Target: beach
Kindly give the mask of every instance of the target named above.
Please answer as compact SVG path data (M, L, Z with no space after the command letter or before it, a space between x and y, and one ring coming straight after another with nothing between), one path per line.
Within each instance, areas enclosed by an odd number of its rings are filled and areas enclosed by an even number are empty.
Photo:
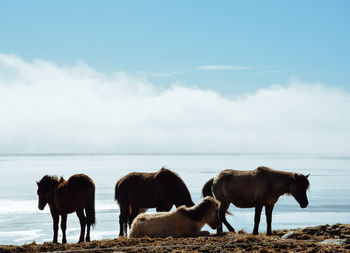
M240 231L236 233L229 232L219 236L215 235L200 237L176 238L171 237L163 238L151 238L147 237L136 239L129 239L125 237L121 237L116 239L108 239L83 243L63 244L55 244L51 243L37 244L35 242L19 246L0 245L0 252L105 252L267 252L350 252L350 224L335 224L333 225L323 225L301 229L287 230L280 230L274 231L272 236L268 236L261 234L256 236Z

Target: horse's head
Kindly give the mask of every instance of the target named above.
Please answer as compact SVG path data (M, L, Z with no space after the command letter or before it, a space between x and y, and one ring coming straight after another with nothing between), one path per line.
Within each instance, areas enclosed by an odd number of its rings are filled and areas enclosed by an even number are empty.
M220 202L216 200L212 197L208 196L209 197L204 198L211 202L211 207L208 212L207 222L209 226L213 229L216 229L221 223L221 219L220 221L219 214Z
M304 175L295 173L292 178L292 182L290 185L290 193L297 201L300 205L301 208L303 208L307 207L308 203L308 199L306 193L306 192L309 187L309 183L308 178L310 174L306 175L307 176Z
M52 176L45 175L39 182L36 182L38 187L37 193L39 198L38 203L38 208L41 210L43 210L48 202L50 197L50 194L52 194L54 190L58 183L57 178Z

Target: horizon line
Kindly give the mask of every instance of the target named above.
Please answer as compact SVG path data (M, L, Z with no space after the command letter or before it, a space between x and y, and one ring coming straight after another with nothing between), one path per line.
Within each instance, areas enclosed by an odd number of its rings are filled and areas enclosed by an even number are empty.
M228 156L251 155L270 155L274 156L283 155L293 156L301 155L310 156L337 157L350 158L350 154L332 153L307 153L279 152L281 153L275 152L46 152L15 152L11 153L0 153L0 157L9 156L157 156L155 155L162 156L195 156L206 155L210 156L217 155Z

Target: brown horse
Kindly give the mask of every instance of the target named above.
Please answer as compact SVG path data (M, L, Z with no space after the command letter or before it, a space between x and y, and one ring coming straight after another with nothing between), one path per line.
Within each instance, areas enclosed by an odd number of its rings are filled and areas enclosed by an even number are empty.
M62 243L66 243L66 230L67 216L69 213L76 212L80 222L81 230L79 242L84 242L85 226L87 227L86 241L90 241L90 225L95 226L95 185L91 178L83 174L77 174L70 177L67 182L62 176L59 180L59 177L46 175L37 183L38 187L37 193L39 197L38 208L43 211L47 203L49 205L52 218L53 218L53 232L54 230L53 242L57 244L58 230L59 216L61 216ZM85 209L86 216L85 217L84 210Z
M198 204L192 207L180 206L175 211L169 212L147 213L141 214L136 217L132 223L130 233L130 238L135 238L147 236L152 237L166 237L171 236L175 237L192 236L210 235L208 231L201 231L202 227L207 224L214 229L220 225L219 213L219 202L212 197L208 197L205 198Z
M165 168L161 168L158 172L152 173L133 172L126 175L117 182L115 188L115 200L118 201L120 208L119 222L120 226L120 236L127 235L127 223L130 226L133 220L139 213L144 211L149 208L156 208L157 211L169 211L174 204L177 207L184 205L189 207L194 205L188 189L182 179L175 173Z
M301 209L307 207L308 203L306 192L309 186L308 175L304 175L295 173L275 170L265 167L259 167L252 171L226 170L221 171L217 176L211 179L203 186L202 193L203 196L214 196L221 202L219 214L221 220L229 230L234 232L233 227L227 221L225 215L230 204L231 203L240 208L250 208L255 207L254 229L252 234L258 234L258 230L262 208L265 205L265 210L267 225L267 236L272 234L271 228L272 214L273 208L279 197L284 194L291 194L300 205ZM222 225L218 228L218 232L222 232Z

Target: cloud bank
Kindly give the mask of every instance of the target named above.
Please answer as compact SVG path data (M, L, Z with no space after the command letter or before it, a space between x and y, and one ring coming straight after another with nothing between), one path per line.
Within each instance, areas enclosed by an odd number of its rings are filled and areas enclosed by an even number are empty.
M0 55L0 153L103 152L217 152L332 153L348 153L350 149L350 116L348 112L350 105L350 94L342 91L317 84L309 84L298 81L292 81L287 85L277 85L232 99L223 96L211 90L204 90L177 85L167 89L160 89L145 79L122 73L107 74L98 72L83 63L79 63L73 66L60 66L54 63L37 60L32 62L25 61L15 56Z

